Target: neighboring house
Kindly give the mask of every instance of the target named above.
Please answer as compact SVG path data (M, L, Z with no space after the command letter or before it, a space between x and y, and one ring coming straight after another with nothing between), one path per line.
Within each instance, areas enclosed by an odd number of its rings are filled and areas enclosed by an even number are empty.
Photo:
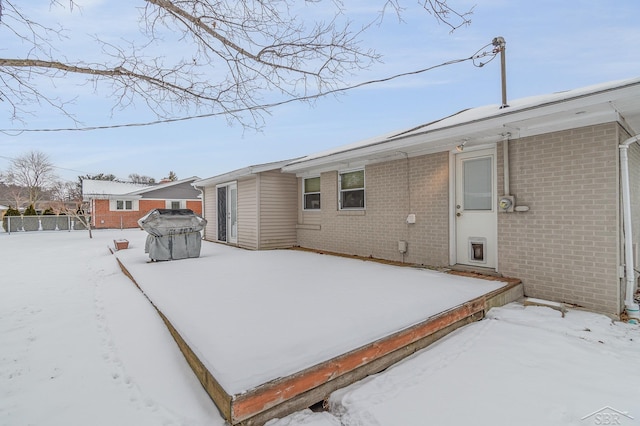
M611 314L619 314L637 286L633 268L637 263L640 222L640 146L629 139L640 132L640 78L547 95L511 101L506 108L494 105L466 110L440 120L287 162L278 173L276 162L267 173L285 182L288 173L297 176L295 225L291 223L291 211L279 199L289 199L290 183L275 191L254 191L260 205L277 205L286 211L285 217L261 215L261 229L277 223L296 229L296 244L307 248L437 267L457 268L521 278L527 296L569 303ZM238 241L243 240L243 205L238 201ZM630 173L630 199L623 199L626 165ZM236 180L232 173L225 178L227 187ZM625 235L623 223L626 216L631 225ZM211 216L214 200L204 213ZM216 195L212 192L205 192L205 200ZM629 215L623 215L625 205L629 206ZM289 239L282 246L292 245Z
M138 227L137 221L149 211L156 208L181 209L191 209L200 216L202 212L202 206L201 193L191 185L198 177L193 177L185 179L153 185L148 185L87 179L83 180L83 201L88 202L91 215L92 226L97 229L106 228L134 228Z
M290 247L296 245L297 201L297 180L295 175L282 173L280 168L291 160L252 166L209 178L195 181L193 185L203 191L204 216L208 221L204 234L206 240L227 243L250 249L268 249Z

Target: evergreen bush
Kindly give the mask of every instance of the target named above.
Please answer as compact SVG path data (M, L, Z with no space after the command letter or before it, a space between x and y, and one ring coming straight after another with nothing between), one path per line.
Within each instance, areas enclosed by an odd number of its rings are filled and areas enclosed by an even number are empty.
M23 227L25 231L37 231L39 228L39 219L32 203L24 212L23 217Z
M6 232L9 228L10 223L10 232L14 232L22 228L22 221L20 217L21 215L19 210L10 207L5 213L3 220L3 228Z
M36 216L37 214L33 204L31 204L24 212L24 216Z

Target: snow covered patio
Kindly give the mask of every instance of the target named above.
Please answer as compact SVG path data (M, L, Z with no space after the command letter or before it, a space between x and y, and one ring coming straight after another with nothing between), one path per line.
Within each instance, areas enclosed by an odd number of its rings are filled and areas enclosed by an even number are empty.
M0 233L0 256L4 270L0 283L0 425L93 426L133 425L154 426L161 425L222 426L226 423L187 363L155 309L123 273L107 248L115 239L126 238L132 242L131 250L139 250L141 231L96 231L92 240L86 233L65 231ZM637 424L640 413L638 386L640 379L640 327L569 307L565 315L550 308L513 303L491 309L482 321L468 324L388 369L331 394L326 412L302 410L267 425L271 426L422 426L426 424L511 426L566 425L585 426L609 423L624 425ZM171 262L187 279L191 262ZM278 288L280 275L261 277L262 282ZM239 321L245 314L240 311L226 321ZM344 267L360 268L361 262L347 262ZM247 277L257 270L243 268ZM265 316L279 313L272 311L264 307ZM354 305L353 316L362 312Z
M125 270L158 310L202 384L229 423L259 424L304 408L327 397L334 391L384 369L463 325L481 319L490 308L508 303L523 296L520 284L453 275L422 269L389 265L292 250L254 252L211 243L203 243L201 258L149 263L144 251L145 231L126 232L130 248L114 253Z

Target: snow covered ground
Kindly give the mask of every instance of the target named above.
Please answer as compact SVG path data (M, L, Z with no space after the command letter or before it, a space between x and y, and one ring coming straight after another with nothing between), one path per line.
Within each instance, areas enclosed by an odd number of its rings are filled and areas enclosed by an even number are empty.
M257 252L205 242L200 258L169 262L149 263L143 249L146 233L139 232L130 238L130 248L116 253L145 293L168 319L229 395L236 395L275 379L288 376L421 322L428 318L502 287L505 283L446 274L424 269L407 268L301 251L279 250Z
M95 231L91 241L86 232L0 233L0 425L223 425L223 420L198 383L154 309L122 273L107 248L117 238L131 239L133 251L143 231L128 231ZM467 326L392 368L331 395L329 412L315 413L305 410L272 422L269 426L402 425L446 424L451 425L535 425L640 424L640 327L612 321L604 316L571 310L563 317L554 309L513 305L491 310L486 320ZM364 262L326 257L336 267L346 271ZM163 263L163 268L182 269L193 261ZM242 272L248 276L255 271L249 262ZM266 285L280 283L276 274L272 283L262 278ZM261 253L244 252L260 258Z

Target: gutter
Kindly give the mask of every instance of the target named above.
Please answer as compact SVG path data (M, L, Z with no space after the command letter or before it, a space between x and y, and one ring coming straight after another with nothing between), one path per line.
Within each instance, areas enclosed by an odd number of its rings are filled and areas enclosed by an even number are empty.
M628 161L628 150L630 145L634 143L640 142L640 135L636 135L628 139L619 145L620 155L621 174L623 217L625 268L625 279L626 285L625 308L629 316L633 318L640 318L639 305L635 303L634 299L635 283L635 272L633 254L633 236L631 210L630 179Z
M249 166L209 178L205 178L196 180L191 184L196 188L220 184L236 180L240 178L258 174L263 172L275 170L281 170L286 165L301 158L297 158L262 164Z
M519 100L514 100L509 108L496 108L476 118L470 118L465 121L449 123L441 123L472 110L494 107L492 105L476 108L466 109L446 117L402 131L393 132L378 138L372 138L372 142L365 145L355 144L355 146L347 145L342 150L332 151L328 154L317 153L317 157L312 155L293 160L282 168L284 172L290 172L295 173L306 169L319 167L335 162L348 161L359 156L366 156L371 149L379 146L396 142L401 142L389 148L390 151L401 151L408 146L404 141L413 138L436 134L436 138L445 139L450 137L455 139L461 137L460 132L450 135L446 134L453 129L461 129L465 132L472 133L477 131L477 126L482 125L480 130L504 128L506 124L538 117L542 115L536 111L541 111L545 114L553 114L561 109L566 109L567 104L572 108L591 106L603 103L609 103L615 99L615 92L622 92L634 88L640 88L640 79L636 78L622 83L618 82L619 85L594 88L580 88L543 96L548 100L535 104L535 97L530 97ZM520 105L521 101L527 101L525 105ZM430 138L427 143L434 141Z

